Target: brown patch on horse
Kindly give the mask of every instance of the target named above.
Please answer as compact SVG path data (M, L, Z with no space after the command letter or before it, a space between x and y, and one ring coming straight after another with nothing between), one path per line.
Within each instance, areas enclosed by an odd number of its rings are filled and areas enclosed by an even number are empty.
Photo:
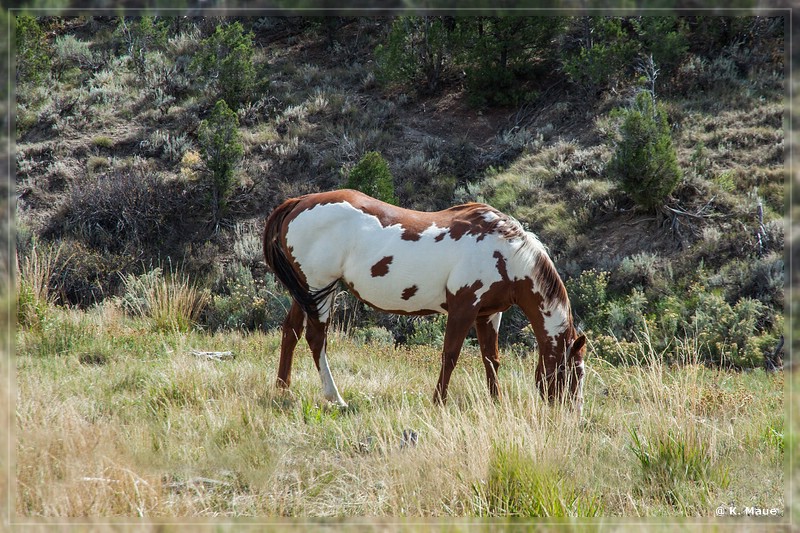
M485 235L492 232L495 225L486 221L484 215L490 211L486 206L482 206L478 204L466 204L463 206L456 206L464 209L463 215L453 219L450 225L449 233L452 238L457 241L461 239L465 234L477 236L477 240L481 240Z
M437 242L441 242L445 237L447 235L447 231L442 231L440 234L435 237L434 241Z
M369 302L362 298L351 282L345 280L345 283L352 295L361 301L380 311L388 313L409 316L423 316L441 313L441 310L426 309L422 309L414 311L410 311L387 309L378 306L371 302Z
M458 210L464 211L462 215L454 218L450 225L449 233L452 238L457 241L465 235L475 236L477 241L481 241L485 236L495 234L502 235L506 240L522 236L524 231L517 221L485 204L470 203L445 210L452 212Z
M405 289L404 289L401 296L403 300L408 300L414 296L417 292L418 291L418 287L417 285L413 285L409 287Z
M502 253L498 250L496 250L493 255L497 260L496 266L497 270L501 277L504 282L509 280L507 269L506 260Z
M483 282L479 280L475 280L472 284L461 287L454 294L447 290L447 299L448 303L454 301L474 303L476 299L474 294L483 287Z
M372 277L381 277L386 275L389 271L389 266L393 260L393 256L386 256L371 267L371 273Z

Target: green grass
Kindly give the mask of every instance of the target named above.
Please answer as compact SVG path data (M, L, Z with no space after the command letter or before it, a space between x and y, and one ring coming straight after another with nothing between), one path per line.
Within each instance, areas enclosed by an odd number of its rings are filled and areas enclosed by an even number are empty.
M16 434L17 516L369 516L373 517L658 516L712 516L716 505L730 502L783 508L783 376L756 371L737 373L691 365L669 367L654 354L641 366L614 367L603 359L614 355L590 349L583 420L567 409L543 405L535 391L532 359L505 354L500 369L502 400L490 401L477 348L466 346L452 381L448 405L439 408L430 401L440 358L437 348L422 346L405 349L332 334L328 349L333 374L349 408L341 409L325 401L317 372L304 341L298 345L289 392L274 388L279 345L279 333L217 333L155 329L146 319L128 317L116 306L107 304L86 312L50 308L41 328L20 328L17 333L17 377ZM191 350L233 350L235 358L224 361L201 360ZM404 429L418 432L417 444L404 442Z

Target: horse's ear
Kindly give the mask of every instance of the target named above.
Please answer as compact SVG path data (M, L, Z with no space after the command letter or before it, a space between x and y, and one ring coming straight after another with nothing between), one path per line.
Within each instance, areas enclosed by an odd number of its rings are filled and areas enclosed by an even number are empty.
M580 352L584 347L586 343L586 338L585 334L581 334L575 339L570 347L570 355L571 357Z

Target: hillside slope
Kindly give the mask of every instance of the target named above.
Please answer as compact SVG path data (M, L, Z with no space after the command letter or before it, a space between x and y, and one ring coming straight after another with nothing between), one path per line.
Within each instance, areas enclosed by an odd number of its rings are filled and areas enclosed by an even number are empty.
M157 266L183 270L216 295L204 318L208 327L269 327L280 323L282 309L274 287L258 285L266 273L258 249L259 227L270 210L288 196L339 187L364 153L377 150L389 162L401 206L435 210L466 200L486 201L518 218L547 244L568 287L579 323L596 333L597 342L632 341L649 331L658 345L667 350L675 338L696 335L712 361L756 365L782 332L783 289L784 143L783 44L780 28L768 21L719 44L703 44L716 58L693 54L672 77L659 79L654 92L667 111L683 179L663 208L655 212L638 209L605 171L619 137L620 109L628 106L641 85L631 76L601 91L586 91L558 69L527 81L528 98L515 106L474 106L463 73L451 72L432 95L410 87L384 84L376 78L375 47L387 40L388 19L339 19L334 23L274 18L240 20L253 33L255 89L237 111L244 154L224 218L215 224L208 211L208 175L198 146L198 129L214 105L213 80L198 79L190 67L218 20L165 19L163 41L141 41L140 57L131 45L134 19L101 18L39 19L53 55L44 83L23 85L17 96L18 250L24 256L36 246L60 246L51 282L62 303L86 306L125 292L124 276L138 276ZM380 325L400 337L407 321L381 318L347 300L342 306L340 321L354 326ZM511 314L504 327L512 342L529 343L518 316ZM267 299L266 307L255 311L246 299Z

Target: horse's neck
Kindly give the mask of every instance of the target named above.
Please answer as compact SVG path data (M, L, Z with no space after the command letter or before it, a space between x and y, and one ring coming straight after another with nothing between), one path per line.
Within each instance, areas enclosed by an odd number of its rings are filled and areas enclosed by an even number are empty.
M531 291L530 295L519 300L518 304L522 309L532 326L538 344L542 353L556 354L559 346L559 339L563 338L565 333L572 325L570 306L568 301L557 298L546 299L540 292Z

